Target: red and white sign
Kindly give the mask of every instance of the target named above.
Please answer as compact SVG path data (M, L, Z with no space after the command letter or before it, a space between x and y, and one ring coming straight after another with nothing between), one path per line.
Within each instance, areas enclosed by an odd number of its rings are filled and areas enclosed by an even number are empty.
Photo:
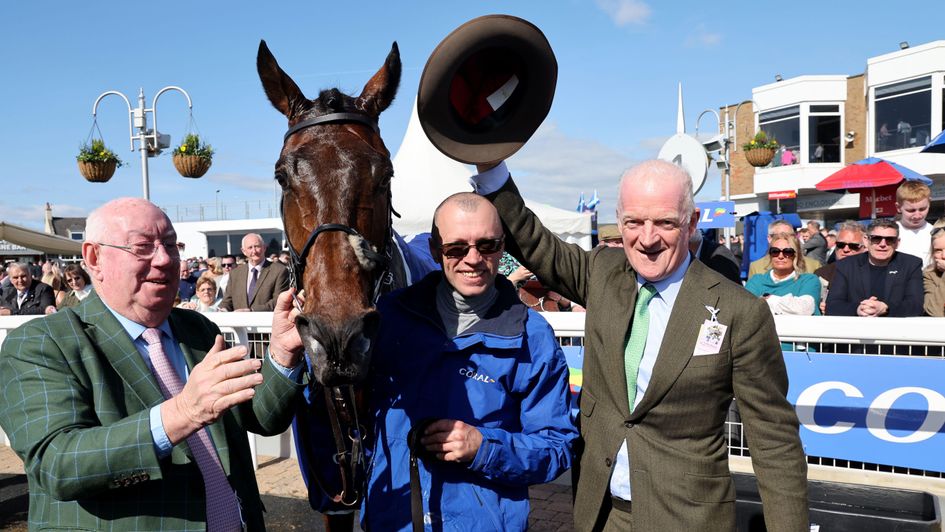
M892 217L896 215L895 203L898 184L894 184L872 189L862 189L859 191L860 195L860 205L859 216L862 218L877 218ZM875 194L875 211L873 208L873 197Z
M786 191L776 191L768 193L768 199L773 200L792 199L797 197L797 194L795 190L788 190Z

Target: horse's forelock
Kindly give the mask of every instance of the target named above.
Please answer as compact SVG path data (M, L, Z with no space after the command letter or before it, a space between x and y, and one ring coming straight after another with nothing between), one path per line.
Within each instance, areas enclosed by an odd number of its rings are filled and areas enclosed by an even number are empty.
M354 110L354 98L343 93L338 88L332 88L321 91L317 102L323 112L341 112Z

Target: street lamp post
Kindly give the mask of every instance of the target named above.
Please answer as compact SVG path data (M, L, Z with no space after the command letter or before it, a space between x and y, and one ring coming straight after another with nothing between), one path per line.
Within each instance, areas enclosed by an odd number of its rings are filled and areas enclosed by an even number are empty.
M138 106L132 109L129 99L122 93L118 91L107 91L98 96L93 105L92 114L94 120L97 114L97 108L100 101L107 96L112 95L120 96L126 103L129 115L129 128L130 150L135 151L135 141L138 141L138 150L140 151L142 174L143 198L149 200L149 187L148 158L160 154L163 149L170 147L170 136L159 133L157 126L157 119L156 104L159 97L164 93L172 90L180 92L187 100L188 107L192 112L192 102L190 96L184 89L174 86L168 86L161 89L153 98L151 108L146 108L143 89L139 89ZM154 127L149 130L147 124L147 113L151 113Z
M731 144L727 128L728 120L726 113L726 130L723 131L721 118L718 112L713 109L706 109L697 117L696 130L696 135L698 139L699 128L699 124L703 116L708 113L714 114L716 118L717 124L716 130L720 132L703 143L707 153L718 151L721 158L717 161L717 165L724 175L725 179L725 201L730 201L730 192L729 188L730 172L730 162L729 153ZM732 228L726 227L723 232L725 236L726 242L728 242Z

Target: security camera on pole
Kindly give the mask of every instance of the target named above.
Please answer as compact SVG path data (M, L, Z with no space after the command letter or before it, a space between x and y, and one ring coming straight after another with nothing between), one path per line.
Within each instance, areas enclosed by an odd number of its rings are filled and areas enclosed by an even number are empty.
M157 119L156 104L159 97L164 93L172 90L180 92L186 99L192 120L192 102L190 96L184 89L174 86L167 86L158 91L153 100L150 108L145 108L145 98L143 89L139 89L138 106L133 109L128 98L123 93L116 91L107 91L98 96L93 105L92 113L93 119L93 128L97 114L97 108L100 101L107 96L112 95L120 96L126 103L129 115L129 126L130 150L135 151L135 141L137 141L141 159L143 190L143 198L149 200L149 189L148 158L158 155L165 149L170 147L170 135L160 133L157 128ZM147 113L151 113L154 125L152 129L148 129L147 118Z

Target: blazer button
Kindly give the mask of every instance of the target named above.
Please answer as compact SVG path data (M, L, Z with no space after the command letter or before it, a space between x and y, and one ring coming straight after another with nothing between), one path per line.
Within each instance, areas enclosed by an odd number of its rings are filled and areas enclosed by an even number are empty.
M627 428L629 429L634 427L634 423L630 422L625 422L624 424L625 428Z
M606 458L604 462L607 467L611 467L612 465L612 459L608 457L609 458Z

